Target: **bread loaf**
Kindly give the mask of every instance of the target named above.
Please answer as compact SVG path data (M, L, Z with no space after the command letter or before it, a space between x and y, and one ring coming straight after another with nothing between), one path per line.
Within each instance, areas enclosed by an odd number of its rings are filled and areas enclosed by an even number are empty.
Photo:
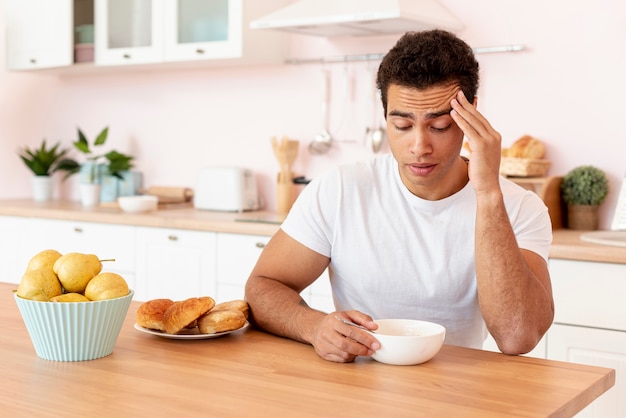
M513 143L510 148L507 148L505 157L534 159L542 159L545 154L545 147L541 141L529 135L524 135Z
M169 299L155 299L143 303L139 307L136 313L136 323L140 326L146 328L165 331L165 327L163 321L164 312L175 302Z
M175 334L187 327L203 315L210 311L215 306L215 301L211 297L205 296L203 297L191 298L181 301L174 302L165 312L163 316L163 322L166 332L170 334Z
M229 331L236 330L244 326L246 322L246 318L243 312L239 310L214 310L198 318L198 328L200 333L205 334L211 334Z

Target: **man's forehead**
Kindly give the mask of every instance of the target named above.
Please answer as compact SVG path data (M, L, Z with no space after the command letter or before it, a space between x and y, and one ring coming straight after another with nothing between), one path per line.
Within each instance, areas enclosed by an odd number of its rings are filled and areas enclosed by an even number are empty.
M449 84L435 86L424 89L418 89L395 84L391 84L388 91L388 105L390 113L397 109L402 113L407 111L439 115L450 111L450 102L456 95L460 89L458 83L447 83Z

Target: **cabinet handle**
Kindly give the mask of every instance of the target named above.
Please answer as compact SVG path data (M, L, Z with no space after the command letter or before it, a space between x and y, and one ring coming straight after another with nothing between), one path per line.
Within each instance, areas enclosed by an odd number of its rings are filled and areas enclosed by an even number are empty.
M196 49L196 53L199 54L203 54L206 52L202 49Z
M78 233L82 233L83 231L83 229L79 227L75 227L73 228L74 232Z
M173 241L177 241L178 239L179 238L175 235L169 235L168 238L168 240Z
M255 244L257 248L264 248L266 244L262 242L258 242Z

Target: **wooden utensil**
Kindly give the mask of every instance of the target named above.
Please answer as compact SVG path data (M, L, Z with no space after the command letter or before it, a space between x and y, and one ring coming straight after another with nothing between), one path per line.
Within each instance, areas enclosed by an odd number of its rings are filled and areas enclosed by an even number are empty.
M282 137L279 143L276 137L272 137L272 146L280 168L277 181L277 212L281 214L287 214L293 203L293 175L291 168L297 157L299 148L299 141L290 139L286 137Z

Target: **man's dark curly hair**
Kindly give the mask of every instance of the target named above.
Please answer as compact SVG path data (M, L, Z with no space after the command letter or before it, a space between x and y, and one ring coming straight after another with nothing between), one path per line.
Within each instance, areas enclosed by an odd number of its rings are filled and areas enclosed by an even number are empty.
M450 32L439 30L428 30L430 31L412 32L405 33L384 57L378 69L376 84L381 93L381 97L385 114L387 113L387 97L390 84L394 84L409 88L424 89L454 81L458 83L468 100L472 102L478 90L479 78L479 65L470 46Z

